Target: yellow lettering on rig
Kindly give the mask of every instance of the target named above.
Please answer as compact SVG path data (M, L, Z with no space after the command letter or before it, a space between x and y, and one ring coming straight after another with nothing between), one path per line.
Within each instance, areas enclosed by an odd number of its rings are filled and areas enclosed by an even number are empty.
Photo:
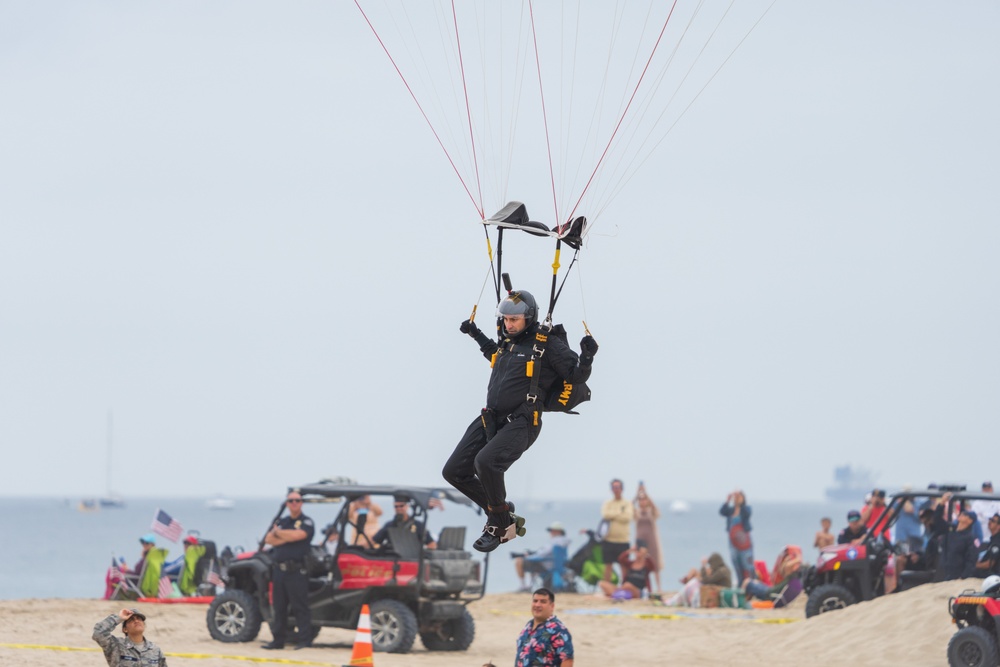
M573 389L573 385L568 383L564 381L563 389L558 400L563 406L567 405Z

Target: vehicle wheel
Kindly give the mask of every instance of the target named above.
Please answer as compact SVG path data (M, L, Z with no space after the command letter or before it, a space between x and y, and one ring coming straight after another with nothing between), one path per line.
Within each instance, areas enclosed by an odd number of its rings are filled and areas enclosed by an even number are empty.
M207 616L207 623L209 632L213 639L227 643L248 642L256 638L259 632L261 624L261 614L257 602L249 593L239 590L228 590L213 599L208 609Z
M372 642L374 651L393 653L406 653L410 651L417 635L417 621L414 613L404 603L391 599L384 599L373 602L370 607L370 611Z
M475 635L475 622L468 610L464 609L462 615L458 618L448 620L443 623L439 631L422 632L420 636L424 645L428 650L437 651L466 651L471 645Z
M809 618L824 613L841 609L856 603L856 599L853 593L845 587L838 584L827 584L816 587L808 598L806 605L806 617Z
M997 644L993 636L984 628L976 626L971 626L962 629L955 633L949 642L947 650L948 663L952 667L996 667L1000 661Z

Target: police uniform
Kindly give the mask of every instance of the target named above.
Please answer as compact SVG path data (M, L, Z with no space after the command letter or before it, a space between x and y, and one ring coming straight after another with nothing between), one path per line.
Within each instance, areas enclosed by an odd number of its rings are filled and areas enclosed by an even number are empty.
M408 517L402 521L398 516L394 516L392 520L382 526L373 536L372 541L375 545L384 546L391 543L391 539L388 532L390 528L400 528L415 534L418 538L425 546L435 541L430 531L427 531L423 522L417 521L412 517Z
M851 529L850 524L838 534L837 544L847 544L858 538L863 537L866 533L867 529L863 525L859 527L857 531Z
M991 563L991 568L984 570L977 570L977 576L987 576L995 574L1000 574L1000 532L992 536L979 561L980 562L987 562Z
M503 474L535 441L541 430L541 413L548 391L559 378L573 384L586 382L591 373L592 356L581 359L560 337L549 334L543 358L534 364L542 366L535 403L529 403L527 397L532 387L531 377L526 370L531 357L538 326L535 322L519 334L499 344L477 329L474 337L485 357L493 362L487 394L486 410L471 423L442 470L445 479L483 509L502 506L507 501ZM486 416L493 421L492 429L483 427Z
M296 519L287 514L278 520L277 525L278 529L292 529L306 531L306 537L301 540L278 545L272 548L273 618L271 625L273 644L283 646L287 629L289 604L293 611L299 631L298 643L306 643L310 642L311 624L311 613L308 601L308 578L306 564L306 559L315 530L313 520L301 513Z
M122 620L117 614L113 614L95 624L92 637L102 648L109 667L166 667L167 663L163 654L159 647L145 639L139 644L135 644L128 636L118 637L111 633Z

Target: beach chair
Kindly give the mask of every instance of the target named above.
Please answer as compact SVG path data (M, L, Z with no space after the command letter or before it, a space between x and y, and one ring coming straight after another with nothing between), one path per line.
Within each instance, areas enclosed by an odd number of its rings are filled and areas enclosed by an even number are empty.
M782 608L788 605L802 592L803 588L801 577L802 555L801 548L795 545L786 545L777 558L773 570L769 573L768 582L772 589L768 596L770 599L759 601L765 604L755 604L754 607Z
M199 582L197 579L197 568L199 561L206 555L206 547L200 543L186 548L184 555L184 564L177 583L182 595L189 597L196 593Z
M167 549L161 548L153 548L146 555L142 574L139 581L139 589L143 597L152 598L158 597L159 585L163 565L166 560L167 553Z
M106 594L106 599L115 600L135 600L142 596L140 585L146 566L145 561L139 572L126 572L121 570L113 559L113 564L109 571L107 581L110 592Z
M576 592L576 573L568 567L568 549L564 546L554 546L552 554L552 568L544 579L546 586L555 592Z

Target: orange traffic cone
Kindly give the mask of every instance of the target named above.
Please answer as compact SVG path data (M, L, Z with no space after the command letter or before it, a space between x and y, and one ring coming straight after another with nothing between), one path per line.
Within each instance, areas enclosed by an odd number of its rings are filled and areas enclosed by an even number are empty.
M374 667L371 628L370 612L368 604L363 604L361 611L351 659L349 665L344 667Z

